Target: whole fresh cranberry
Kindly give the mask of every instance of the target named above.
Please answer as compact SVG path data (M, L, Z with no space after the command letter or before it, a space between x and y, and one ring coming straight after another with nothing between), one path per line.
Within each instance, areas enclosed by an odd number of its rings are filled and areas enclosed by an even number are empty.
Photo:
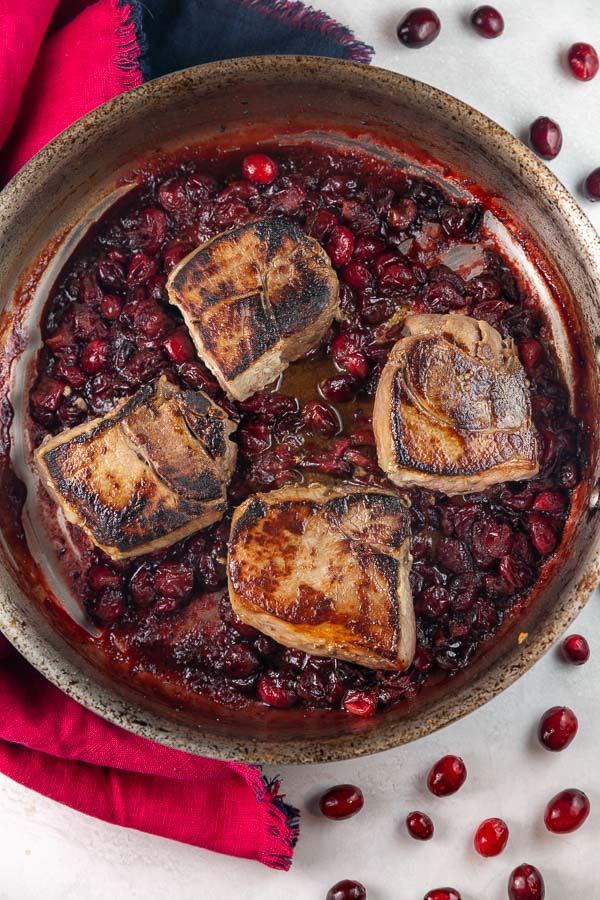
M574 634L566 638L562 644L562 652L565 659L575 665L582 665L586 663L590 656L590 648L586 638L578 634Z
M590 801L584 792L578 789L567 789L556 794L548 804L545 811L544 820L547 829L552 832L562 834L570 833L578 829L586 820L590 811Z
M588 81L593 79L597 75L600 65L598 55L594 47L588 43L582 42L577 42L570 47L567 57L570 69L575 78L582 81Z
M586 178L584 183L585 193L588 199L593 202L600 201L600 167L592 171Z
M352 880L342 880L331 887L327 894L326 900L366 900L367 894L365 887L359 882Z
M460 789L466 780L467 774L466 766L461 758L454 755L446 755L435 763L428 774L427 785L430 792L439 797L452 795Z
M328 818L336 820L340 820L347 819L354 816L363 808L364 802L364 798L361 790L357 787L351 784L343 784L332 787L324 793L320 799L319 805L321 813Z
M407 815L406 822L407 829L410 836L417 840L426 841L430 840L433 836L434 832L434 826L430 817L425 813L418 811L413 811Z
M509 877L508 884L508 894L509 900L544 900L545 896L545 887L543 878L537 867L524 863L513 870Z
M452 887L443 887L442 888L438 888L428 891L423 900L462 900L460 893Z
M261 153L256 153L245 156L242 163L242 172L245 178L253 182L261 184L269 184L277 177L278 171L277 165L271 157Z
M507 825L502 819L496 818L489 818L481 823L477 829L474 838L474 846L476 851L482 856L488 858L494 857L500 854L505 849L509 835L509 830Z
M555 158L560 152L562 145L562 132L560 126L554 121L548 117L544 116L538 118L531 124L529 134L531 146L538 155L545 159L550 160Z
M578 721L576 715L569 707L557 706L546 711L541 720L538 733L539 739L543 746L547 749L555 752L560 751L568 747L575 737L578 729Z
M500 12L492 6L484 5L475 9L471 16L471 23L476 31L483 37L489 39L496 38L502 34L504 29L504 21Z
M397 36L403 45L410 48L421 48L431 43L440 34L441 26L439 18L435 12L428 8L415 8L406 14L397 27Z

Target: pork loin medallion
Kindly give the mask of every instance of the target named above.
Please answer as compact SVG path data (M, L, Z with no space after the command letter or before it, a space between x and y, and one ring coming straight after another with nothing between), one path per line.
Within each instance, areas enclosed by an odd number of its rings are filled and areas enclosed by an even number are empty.
M536 433L531 418L531 406L527 380L511 338L503 339L497 330L484 321L457 314L446 315L424 314L407 317L402 337L395 345L383 370L376 394L373 417L379 464L391 481L400 486L419 486L452 494L483 491L489 486L500 482L530 479L538 473Z
M233 610L244 621L288 647L380 669L403 670L411 664L415 649L415 621L409 582L409 516L399 497L379 490L314 484L307 486L290 486L248 498L235 512L232 523L228 560L229 593Z
M226 488L235 466L237 447L229 438L236 427L221 408L202 392L179 389L164 377L146 385L130 398L123 400L110 413L44 439L33 455L43 483L50 495L63 510L68 521L81 527L90 539L113 559L122 559L162 548L221 519L227 506Z
M246 224L218 235L189 254L171 272L167 284L170 302L181 310L199 356L213 373L223 389L235 400L244 400L274 380L289 364L319 344L339 310L339 283L327 254L315 239L306 235L297 223L287 217L272 217Z

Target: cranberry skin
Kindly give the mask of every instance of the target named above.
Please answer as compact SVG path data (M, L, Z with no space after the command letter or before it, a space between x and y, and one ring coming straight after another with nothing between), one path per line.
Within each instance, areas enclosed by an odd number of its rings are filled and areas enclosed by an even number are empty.
M119 296L109 294L104 295L100 303L100 311L103 317L109 321L116 320L119 316L123 307L123 302Z
M306 403L302 411L302 415L304 423L313 433L328 436L334 435L340 431L340 421L335 411L330 407L325 404L315 400L311 400Z
M110 350L110 346L108 342L104 340L93 340L84 347L81 357L81 366L86 374L91 375L99 373L106 365L108 361Z
M319 807L322 814L329 819L338 820L348 819L360 812L364 804L364 798L361 790L356 786L349 784L342 784L331 788L320 798Z
M568 661L575 665L583 665L589 660L590 654L590 650L588 642L583 635L575 634L566 638L561 647L564 658Z
M182 562L165 562L160 565L154 573L154 585L159 594L169 599L176 600L185 600L191 595L194 585L194 573L191 567Z
M403 45L409 48L417 49L428 45L439 36L441 25L439 18L435 12L428 8L415 8L407 13L397 27L397 37Z
M585 793L578 789L567 789L558 793L548 804L545 811L544 822L547 829L554 833L561 834L572 833L583 825L590 812L590 802Z
M489 39L496 38L502 34L504 30L504 21L500 12L493 7L488 5L484 5L475 9L471 16L471 23L480 36Z
M359 882L352 880L342 880L331 887L327 894L326 900L366 900L367 894L365 887Z
M461 758L453 755L446 755L433 765L428 775L427 782L428 789L436 796L441 797L452 795L460 789L466 780L467 774L466 766Z
M508 884L508 894L509 900L544 900L545 896L545 887L543 877L537 868L529 864L525 863L514 869L509 877Z
M597 75L600 65L598 54L593 46L584 42L577 42L570 47L567 57L570 69L575 78L581 81L590 81Z
M423 900L462 900L460 893L453 888L449 887L443 887L430 890L425 896Z
M474 837L474 848L482 857L489 858L497 856L505 849L509 835L509 830L507 825L502 819L496 818L490 818L482 822L478 827Z
M242 165L242 172L245 178L253 182L261 184L269 184L277 177L278 169L276 164L273 159L266 155L261 153L247 155L243 160Z
M348 690L344 696L342 701L342 705L345 710L351 714L366 717L373 715L377 706L377 696L375 691Z
M560 152L562 145L562 132L559 125L548 117L543 116L538 118L531 124L529 131L530 143L534 151L541 157L548 160L554 159Z
M550 751L557 752L567 748L576 736L578 729L578 721L576 715L570 708L557 706L546 711L541 720L538 734L541 744Z
M280 708L289 708L295 704L298 698L289 681L281 672L275 671L263 673L258 683L258 692L264 703L273 707Z
M588 199L593 202L600 201L600 167L592 171L585 180L584 185L585 193Z
M328 254L334 267L339 268L346 265L350 261L354 247L354 238L352 233L347 227L340 225L336 225L332 230L325 246L326 251Z
M409 835L416 840L427 841L433 837L434 831L434 826L430 817L426 814L419 811L413 811L407 815L406 824Z

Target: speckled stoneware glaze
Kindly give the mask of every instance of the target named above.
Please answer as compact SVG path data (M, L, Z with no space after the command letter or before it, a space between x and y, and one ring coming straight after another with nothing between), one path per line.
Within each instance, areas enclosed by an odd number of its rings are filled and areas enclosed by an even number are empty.
M63 627L35 562L28 554L16 558L0 533L0 628L34 666L71 696L108 719L138 734L190 752L228 759L294 763L340 759L379 751L416 739L472 711L517 679L554 643L587 600L600 575L600 518L597 514L599 404L597 355L600 342L600 240L570 194L525 146L481 114L440 91L397 74L363 65L315 58L265 57L234 60L178 72L125 94L80 120L39 153L0 194L0 351L23 310L22 288L41 258L46 267L87 212L112 193L119 178L143 158L191 144L213 142L227 148L309 132L310 140L348 140L421 164L432 177L454 178L468 191L476 185L494 198L493 207L518 245L527 251L530 268L558 287L565 308L556 315L555 343L566 368L575 367L589 403L591 427L584 482L578 492L559 556L547 570L524 617L463 673L412 705L403 704L366 720L337 711L309 713L298 710L225 711L202 702L193 711L110 674L74 629ZM568 331L579 331L582 357L568 360Z

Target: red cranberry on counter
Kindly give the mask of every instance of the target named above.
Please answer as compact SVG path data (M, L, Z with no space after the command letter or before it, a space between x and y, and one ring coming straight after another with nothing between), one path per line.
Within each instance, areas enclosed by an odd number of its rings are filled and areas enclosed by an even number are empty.
M242 172L245 178L253 182L261 184L269 184L277 177L278 169L276 164L273 159L266 155L261 153L254 153L244 157L242 164Z
M555 752L563 750L570 745L577 733L578 727L578 721L574 712L568 707L557 706L546 711L541 720L538 735L540 741L545 748Z
M476 851L482 856L486 858L494 857L502 853L506 846L509 836L509 830L507 825L502 819L496 818L489 818L481 823L477 829L474 838L474 846Z
M335 820L340 820L347 819L354 816L363 808L364 802L364 798L361 790L356 786L349 784L343 784L332 787L324 793L320 799L319 805L321 813L326 817Z
M367 896L367 892L363 885L356 881L352 880L342 880L334 885L330 889L327 894L326 900L366 900Z
M498 37L503 33L504 27L504 21L500 12L493 7L488 5L484 5L475 9L471 16L471 23L478 34L485 38L490 39Z
M590 811L590 801L584 792L578 789L567 789L558 793L548 804L545 811L544 820L547 829L554 833L563 834L570 833L578 829L586 820Z
M453 888L449 887L444 887L442 888L438 888L428 891L423 900L462 900L460 893Z
M600 167L592 171L585 180L584 185L586 195L589 200L593 202L600 201Z
M419 811L412 811L406 818L406 824L409 835L417 840L424 841L428 841L433 837L434 831L434 826L430 817L426 814Z
M446 755L435 763L428 774L427 783L428 788L435 796L442 797L452 795L460 789L466 780L467 774L466 766L461 758L453 755Z
M526 863L524 863L513 870L509 877L508 884L508 894L509 900L544 900L545 896L545 889L543 877L536 867Z
M581 81L590 81L597 75L600 65L598 55L594 47L588 43L582 42L577 42L570 47L567 57L570 69L575 78Z
M538 118L530 125L529 135L532 148L542 158L548 160L554 159L560 152L562 145L562 132L560 126L554 121L548 117L543 116Z
M586 638L578 634L568 636L563 642L561 649L565 659L575 665L582 665L586 663L590 656L590 649Z
M435 12L428 8L415 8L406 14L397 27L397 35L401 43L410 48L421 48L431 43L440 34L441 26L439 18Z

